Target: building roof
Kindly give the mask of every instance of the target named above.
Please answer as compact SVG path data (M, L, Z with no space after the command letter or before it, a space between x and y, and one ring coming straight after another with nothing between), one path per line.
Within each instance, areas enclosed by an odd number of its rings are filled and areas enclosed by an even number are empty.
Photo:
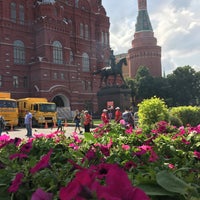
M147 10L139 10L137 18L137 22L135 26L135 30L136 28L135 32L148 31L153 31L149 17Z

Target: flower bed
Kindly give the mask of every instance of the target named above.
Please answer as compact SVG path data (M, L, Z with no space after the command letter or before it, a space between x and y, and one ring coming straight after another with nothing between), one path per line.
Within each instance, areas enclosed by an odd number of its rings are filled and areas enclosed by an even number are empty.
M167 199L174 200L199 200L200 192L200 125L196 127L183 127L177 128L171 126L165 122L159 122L154 130L148 134L144 134L141 129L125 129L121 124L111 124L104 126L100 126L91 133L85 133L84 137L80 137L74 132L72 137L68 138L61 132L56 132L48 134L36 134L35 137L28 140L23 140L19 138L10 139L8 135L2 135L0 138L0 188L1 200L15 199L24 200L30 199L35 200L55 200L59 199L63 200L74 199L101 199L110 200L114 199L135 200L144 200L148 199L157 200L163 200Z

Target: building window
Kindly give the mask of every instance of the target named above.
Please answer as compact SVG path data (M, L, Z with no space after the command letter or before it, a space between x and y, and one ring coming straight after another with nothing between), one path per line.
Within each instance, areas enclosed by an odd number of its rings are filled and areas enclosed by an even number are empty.
M86 23L85 28L85 38L88 39L89 38L89 34L88 25Z
M14 63L17 64L25 64L25 52L24 43L22 41L18 40L16 40L13 45L14 47Z
M104 32L102 32L101 35L102 36L101 41L102 45L104 42Z
M29 77L25 76L23 78L23 86L24 88L28 88L28 78Z
M23 5L19 5L19 22L20 24L24 24L24 6Z
M63 80L65 79L64 73L62 73L60 74L61 80Z
M10 5L10 9L11 13L10 18L11 16L11 21L16 23L16 5L13 1Z
M75 0L75 7L78 8L78 6L79 0Z
M53 44L53 62L56 64L63 64L63 55L62 46L60 42L58 41L54 41Z
M83 71L85 72L89 72L89 57L87 53L83 53L82 56L82 61Z
M54 73L53 76L54 80L55 79L59 78L57 77L57 73Z
M19 81L18 76L13 76L13 86L14 88L18 88L19 86Z
M84 24L80 23L80 37L83 38L84 36L84 30L83 25Z
M2 75L0 75L0 87L2 87Z
M69 62L71 65L74 61L74 56L72 51L70 51L70 58Z

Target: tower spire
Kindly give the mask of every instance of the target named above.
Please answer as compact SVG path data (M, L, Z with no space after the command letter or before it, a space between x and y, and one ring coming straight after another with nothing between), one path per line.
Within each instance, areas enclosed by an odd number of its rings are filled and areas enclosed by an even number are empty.
M138 0L138 10L147 10L147 5L146 0Z
M138 0L138 13L136 27L136 32L147 31L153 31L149 17L147 10L147 1L145 0Z

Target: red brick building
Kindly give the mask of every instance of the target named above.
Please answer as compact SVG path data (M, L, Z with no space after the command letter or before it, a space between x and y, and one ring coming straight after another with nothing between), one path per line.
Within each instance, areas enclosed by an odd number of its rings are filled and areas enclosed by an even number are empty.
M108 61L110 52L109 39L109 19L103 6L101 0L11 0L0 0L0 91L11 92L12 97L17 99L27 97L45 97L50 101L54 101L58 107L65 108L65 112L77 109L88 109L94 113L97 109L97 99L96 94L99 88L99 77L94 77L92 72L104 66Z
M160 77L161 75L161 47L157 45L157 40L154 36L154 34L148 14L147 9L147 0L138 0L138 13L134 38L132 41L132 48L128 50L128 54L127 56L130 75L130 77L134 77L136 75L137 71L140 66L144 66L148 68L151 75L156 77Z

